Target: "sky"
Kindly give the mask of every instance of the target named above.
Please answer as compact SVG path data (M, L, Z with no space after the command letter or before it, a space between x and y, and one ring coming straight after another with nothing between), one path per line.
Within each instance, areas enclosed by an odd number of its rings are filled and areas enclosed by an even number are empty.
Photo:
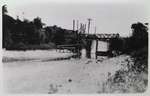
M8 0L4 0L2 4L7 4L8 14L15 18L15 20L18 15L20 19L21 19L25 18L29 20L33 20L37 16L41 18L42 22L46 24L46 26L51 26L56 25L60 27L68 29L72 29L72 25L73 19L75 20L79 20L79 23L86 23L87 25L88 21L87 18L91 18L92 20L91 22L90 33L94 33L95 27L96 25L96 33L100 33L98 34L105 33L118 33L122 36L127 36L131 35L131 24L139 22L147 23L146 22L150 23L150 8L148 5L148 0L58 0Z

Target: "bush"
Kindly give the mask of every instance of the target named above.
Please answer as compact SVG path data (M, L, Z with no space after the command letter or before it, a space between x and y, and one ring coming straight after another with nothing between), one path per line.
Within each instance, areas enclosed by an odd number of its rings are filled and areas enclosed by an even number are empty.
M141 49L133 52L132 51L131 55L134 59L134 64L132 68L139 72L143 72L141 71L149 73L148 72L148 49L149 48L145 47Z
M12 50L24 50L28 49L27 45L23 44L25 43L20 42L16 44L13 44L11 48L9 49Z

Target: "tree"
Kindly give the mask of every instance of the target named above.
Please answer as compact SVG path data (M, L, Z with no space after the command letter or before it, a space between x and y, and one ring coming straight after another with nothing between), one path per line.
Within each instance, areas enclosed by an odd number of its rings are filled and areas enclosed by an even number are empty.
M56 32L52 41L53 42L57 45L60 45L65 43L65 37L64 30L60 28L55 28L55 32Z
M123 51L123 39L121 38L114 38L110 40L109 46L109 50L112 51L119 52Z
M135 23L131 25L132 33L132 35L130 39L130 45L128 46L132 47L130 48L134 50L142 48L144 46L148 46L148 28L145 24L138 22L139 23Z
M131 37L130 38L130 49L132 49L132 53L131 56L136 59L134 61L133 69L135 69L139 72L144 71L144 72L148 72L148 25L147 27L148 23L146 23L144 24L139 22L137 23L132 24L131 28L132 28L133 33Z
M2 8L2 14L3 12L2 17L2 26L3 24L2 29L3 36L2 40L3 38L3 43L2 47L8 49L12 46L10 45L13 45L12 34L13 29L14 31L14 26L16 22L16 20L10 16L6 14L8 12L7 9L6 5L3 5Z
M33 22L35 25L37 29L38 29L42 28L44 24L42 22L40 17L38 17L34 19Z
M8 11L7 12L7 7L6 6L8 5L3 5L2 7L2 11L3 15L7 13Z
M139 22L137 23L135 23L131 25L132 33L133 31L132 36L138 38L143 38L143 36L147 35L148 27L146 25ZM147 23L146 22L146 24L147 24Z

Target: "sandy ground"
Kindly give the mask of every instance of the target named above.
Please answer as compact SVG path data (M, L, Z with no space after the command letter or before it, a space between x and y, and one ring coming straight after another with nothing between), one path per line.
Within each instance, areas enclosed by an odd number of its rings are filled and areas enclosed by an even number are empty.
M2 65L4 66L3 70L4 78L3 82L4 92L9 93L18 93L33 94L40 93L45 94L50 93L48 94L59 93L63 93L67 94L72 93L98 93L98 92L103 90L102 86L103 84L107 79L109 75L112 75L123 66L120 63L128 56L121 56L114 58L106 59L102 61L96 61L95 59L91 59L91 60L85 58L79 59L75 59L56 61L48 61L44 62L40 61L28 61L6 62ZM41 59L49 58L52 56L45 52L48 56L44 55L45 56L39 55L44 53L40 53L37 58L41 57ZM18 55L11 55L17 58L20 58L18 54L19 53L14 53ZM36 56L37 56L37 54L34 56L35 53L31 55L32 58ZM64 53L58 53L56 56L62 56L58 54L63 54L64 56ZM29 55L23 55L28 57L29 58ZM4 57L7 57L6 53ZM29 53L27 52L28 53L23 53L25 54Z

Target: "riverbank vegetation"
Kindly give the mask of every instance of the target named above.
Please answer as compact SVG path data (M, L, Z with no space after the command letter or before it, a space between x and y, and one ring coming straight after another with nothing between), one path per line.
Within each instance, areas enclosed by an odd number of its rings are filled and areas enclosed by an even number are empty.
M137 23L131 25L132 31L132 36L127 38L124 38L116 40L119 43L116 43L112 41L111 49L112 49L118 52L118 51L122 54L127 54L131 56L130 58L126 59L125 63L126 62L127 63L125 67L119 70L114 74L116 75L111 76L103 86L104 90L102 91L108 93L114 92L129 93L145 92L148 87L148 30L147 23L144 24L139 22Z
M77 32L72 30L64 29L55 25L53 26L46 26L42 21L40 17L37 17L30 21L28 19L20 20L18 15L17 18L18 19L15 19L9 15L8 14L6 5L5 4L2 8L3 13L2 17L3 21L2 24L3 22L3 46L1 46L7 50L26 50L43 49L51 49L56 48L56 45L67 44L76 44L77 40Z

